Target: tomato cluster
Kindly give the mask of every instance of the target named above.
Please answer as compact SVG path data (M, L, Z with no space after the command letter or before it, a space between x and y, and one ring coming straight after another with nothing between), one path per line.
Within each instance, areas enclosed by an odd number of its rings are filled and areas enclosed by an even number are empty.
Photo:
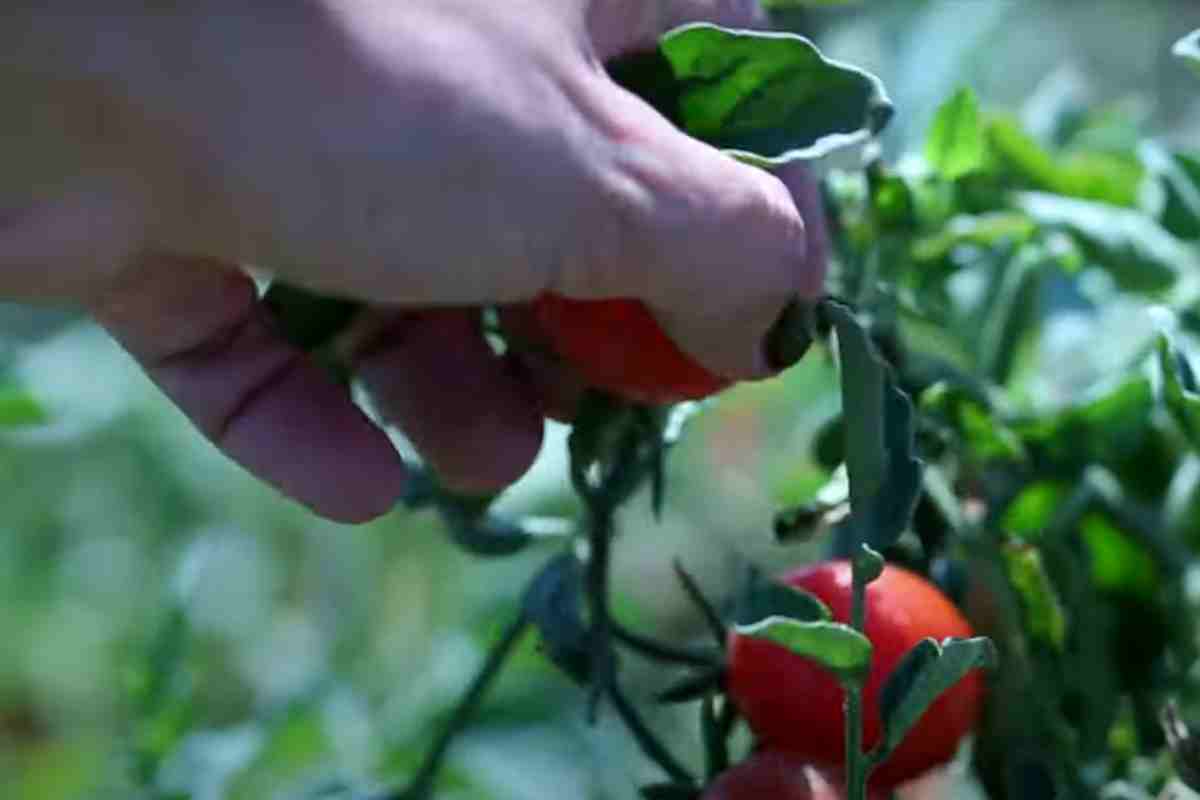
M770 642L733 632L729 636L727 688L730 697L765 748L788 753L805 763L844 765L844 691L833 676L819 665ZM890 564L866 589L866 635L873 645L873 658L864 689L864 747L873 747L881 737L880 693L885 680L907 652L924 638L970 637L972 629L956 607L930 582L911 572ZM961 739L973 728L980 711L984 686L980 675L975 671L937 699L888 760L871 775L872 788L890 788L917 777L954 757ZM848 561L832 561L804 567L783 577L785 583L813 594L827 605L836 621L849 622L852 603L852 567Z

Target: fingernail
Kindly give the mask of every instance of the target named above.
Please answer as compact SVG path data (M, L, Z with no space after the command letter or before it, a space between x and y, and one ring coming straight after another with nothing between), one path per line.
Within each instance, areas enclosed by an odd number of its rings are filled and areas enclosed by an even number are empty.
M765 354L769 368L776 373L781 372L799 362L808 351L816 335L816 316L813 304L797 299L787 305L768 333L766 343Z

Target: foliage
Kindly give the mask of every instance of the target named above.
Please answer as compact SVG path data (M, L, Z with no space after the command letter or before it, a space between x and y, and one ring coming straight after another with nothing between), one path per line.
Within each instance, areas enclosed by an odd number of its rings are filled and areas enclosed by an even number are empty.
M333 531L250 483L179 431L179 422L121 362L105 366L96 335L69 331L0 359L0 469L9 488L0 554L0 625L11 657L0 658L0 793L22 797L372 797L633 796L633 784L650 784L646 797L688 797L747 752L746 733L719 692L725 626L736 621L845 670L851 684L863 620L836 627L809 597L779 592L754 568L733 585L712 567L666 591L646 553L712 564L735 554L771 571L826 555L855 556L860 589L877 571L862 544L935 580L998 650L987 715L948 796L1091 798L1172 796L1199 773L1187 720L1197 718L1195 552L1200 545L1200 463L1195 365L1200 311L1200 152L1145 135L1118 109L1052 103L1036 127L956 86L908 157L885 159L868 145L864 162L828 168L825 189L835 248L830 300L816 309L819 345L782 379L671 412L597 398L535 477L494 504L446 495L429 475L398 515L361 531ZM890 114L880 81L825 57L806 40L697 26L673 33L655 55L613 71L687 130L763 167L871 144ZM989 660L978 640L918 645L888 682L889 749L962 672ZM270 299L312 349L352 318L354 308L317 306L287 318L286 309L312 299L275 289ZM725 517L745 477L774 507ZM1174 46L1181 65L1197 67L1197 32ZM729 521L743 535L735 551L715 530ZM744 434L747 417L786 435ZM110 399L79 388L97 374ZM580 729L577 720L602 708L599 727ZM768 543L771 516L788 542ZM793 11L830 3L774 2ZM580 753L604 754L582 770Z

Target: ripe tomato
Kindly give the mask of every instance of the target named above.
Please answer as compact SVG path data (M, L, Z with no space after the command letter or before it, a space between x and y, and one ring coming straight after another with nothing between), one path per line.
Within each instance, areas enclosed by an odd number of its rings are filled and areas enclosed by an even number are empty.
M764 750L755 753L745 760L726 771L701 794L701 800L762 800L768 798L772 800L845 800L844 778L838 771L809 764L799 757L773 750ZM871 791L870 800L883 800L887 793Z
M844 693L835 679L820 666L777 645L730 632L727 691L759 740L772 749L784 750L810 762L844 765L843 711ZM881 735L879 697L883 682L906 653L923 638L971 637L970 625L952 603L928 581L912 572L889 565L866 592L867 618L865 633L874 645L873 661L864 689L864 747L874 747ZM972 729L979 715L984 687L982 677L975 671L935 702L889 759L872 774L871 786L886 789L917 777L952 758L962 737ZM851 565L844 560L807 566L782 577L786 583L813 593L829 607L836 621L849 622L852 602Z
M533 302L533 313L542 331L559 356L576 369L588 384L629 400L656 405L706 397L726 388L731 382L706 370L679 349L662 330L646 307L638 301L625 299L580 301L545 292Z

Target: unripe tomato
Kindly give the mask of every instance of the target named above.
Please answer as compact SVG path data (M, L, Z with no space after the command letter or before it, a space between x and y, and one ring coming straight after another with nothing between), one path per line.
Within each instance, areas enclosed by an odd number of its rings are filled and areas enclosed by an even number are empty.
M818 665L777 645L734 633L729 634L727 691L757 737L768 748L790 752L808 762L844 765L843 706L845 694L834 677ZM923 638L969 637L973 634L964 616L934 585L912 572L890 565L866 590L867 621L865 633L874 646L873 659L864 690L864 747L873 747L881 737L880 692L884 681L905 654ZM983 679L976 670L942 696L928 710L889 759L872 774L871 787L890 788L916 777L952 758L962 737L975 725L982 705ZM786 583L814 594L829 607L836 621L849 622L852 603L852 568L848 561L832 561L804 567L782 577Z
M840 772L810 764L796 756L772 750L762 750L726 771L701 794L701 800L810 800L845 800L844 779ZM869 800L884 800L887 793L872 791Z
M629 400L649 404L660 405L709 396L727 387L732 382L708 371L680 350L662 330L647 308L641 302L625 299L575 301L552 293L544 293L533 302L533 312L542 332L560 357L576 369L588 384Z

